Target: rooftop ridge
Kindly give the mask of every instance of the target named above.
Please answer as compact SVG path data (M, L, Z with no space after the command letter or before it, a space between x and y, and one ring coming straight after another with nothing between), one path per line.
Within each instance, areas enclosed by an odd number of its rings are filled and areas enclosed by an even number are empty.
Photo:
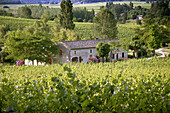
M67 47L65 48L74 49L80 49L84 48L82 49L89 48L95 48L99 42L109 43L107 42L112 41L117 41L120 39L99 39L95 40L86 40L72 41L62 41L57 44L63 44L63 46Z
M100 41L105 40L120 40L118 39L96 39L98 40L92 39L94 40L83 40L71 41L60 41L63 42L73 42L86 41L97 41L102 40Z

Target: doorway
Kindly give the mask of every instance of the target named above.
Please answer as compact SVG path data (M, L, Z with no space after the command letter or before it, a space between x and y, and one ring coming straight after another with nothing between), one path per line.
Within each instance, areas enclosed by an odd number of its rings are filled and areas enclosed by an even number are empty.
M78 57L73 57L72 60L72 62L78 62Z

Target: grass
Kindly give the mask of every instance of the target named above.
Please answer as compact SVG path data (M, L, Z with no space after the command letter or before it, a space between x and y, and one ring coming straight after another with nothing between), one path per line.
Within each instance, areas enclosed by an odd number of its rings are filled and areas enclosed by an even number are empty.
M166 52L170 54L170 48L166 49L161 50L164 52Z

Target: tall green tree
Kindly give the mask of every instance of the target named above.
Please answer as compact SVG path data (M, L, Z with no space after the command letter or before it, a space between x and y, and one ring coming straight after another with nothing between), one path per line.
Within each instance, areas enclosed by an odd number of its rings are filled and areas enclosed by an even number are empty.
M127 19L127 11L124 11L123 20L124 25L125 24Z
M99 42L97 46L96 45L97 55L100 57L102 57L102 62L104 62L104 57L106 57L106 62L107 60L108 54L110 51L110 45L103 42Z
M133 3L131 1L129 5L132 10L133 8Z
M61 13L59 15L60 23L63 28L68 29L74 29L75 25L73 22L73 17L72 6L73 8L71 1L69 0L64 1L66 0L62 0L61 5L60 3L61 10L60 11Z
M148 48L153 50L155 54L155 49L159 49L159 48L164 46L165 44L166 43L167 43L170 37L169 37L168 33L168 29L162 26L156 25L158 24L154 24L149 26L149 30L148 31L144 33L143 38L145 42L145 46L146 44Z
M163 2L163 1L160 2L156 1L158 2L153 2L150 9L149 14L148 12L146 16L145 17L145 21L144 19L145 24L149 25L153 24L166 25L167 25L169 20L170 20L170 15L169 11L170 13L169 2L167 1Z
M31 10L29 7L25 6L26 7L23 7L19 10L22 10L18 12L21 12L21 17L27 18L31 18L32 11Z
M110 9L105 8L103 9L102 9L94 19L94 35L100 38L101 39L112 39L116 38L117 33L118 33L116 25L117 22L116 21L113 14L108 10Z

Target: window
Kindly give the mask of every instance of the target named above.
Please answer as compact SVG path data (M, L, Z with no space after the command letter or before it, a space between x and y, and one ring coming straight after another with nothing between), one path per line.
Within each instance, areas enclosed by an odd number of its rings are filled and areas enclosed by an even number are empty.
M92 56L93 55L90 55L90 59Z
M92 50L90 50L90 53L92 53Z
M124 53L122 53L122 58L124 58Z
M62 54L62 50L60 48L59 53L61 56Z
M74 51L74 54L76 54L76 51Z
M114 53L112 58L114 59L115 55Z

